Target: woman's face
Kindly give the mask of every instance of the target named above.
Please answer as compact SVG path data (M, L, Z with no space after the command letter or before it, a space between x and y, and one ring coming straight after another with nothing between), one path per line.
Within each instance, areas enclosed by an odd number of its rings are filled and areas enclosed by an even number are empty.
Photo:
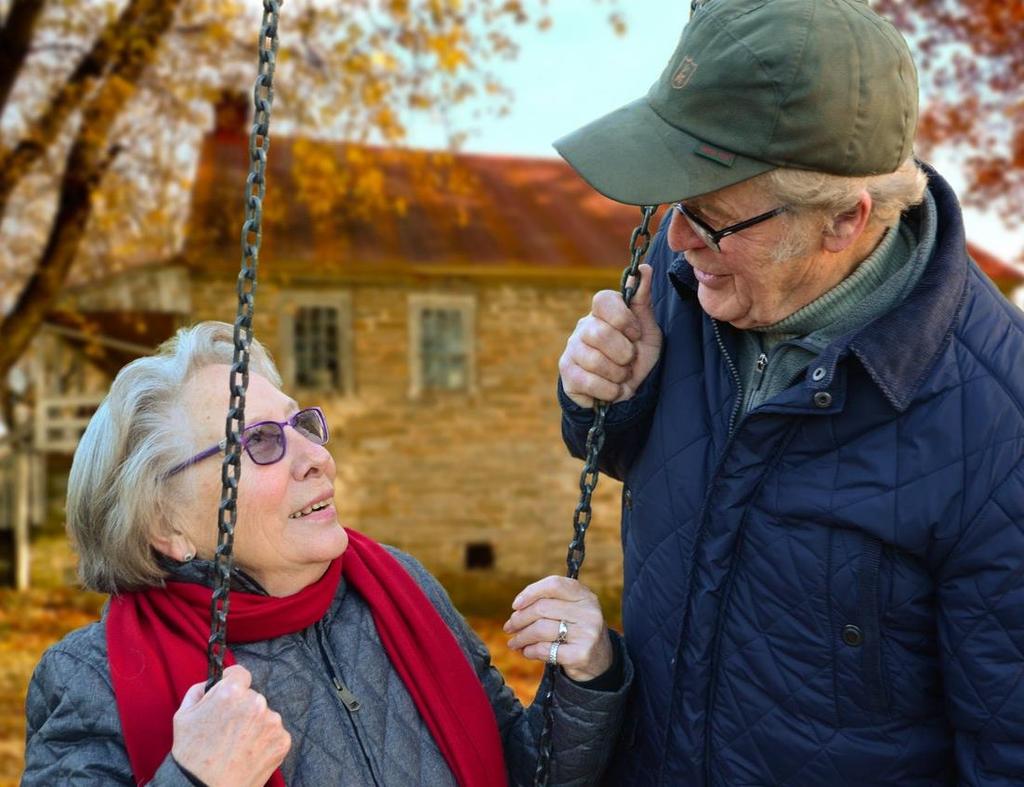
M244 450L242 454L234 551L236 564L260 582L272 596L291 595L321 577L330 561L344 552L349 539L339 523L333 501L336 466L329 451L285 425L286 450L282 460L268 465L255 464ZM217 515L221 492L221 454L186 469L175 479L187 495L177 523L191 541L198 556L212 559L217 541ZM182 405L190 420L195 453L222 440L228 403L229 366L214 365L203 368L186 384ZM260 375L252 373L246 397L246 425L268 420L285 421L299 409L297 404ZM324 508L302 515L312 506L326 504Z

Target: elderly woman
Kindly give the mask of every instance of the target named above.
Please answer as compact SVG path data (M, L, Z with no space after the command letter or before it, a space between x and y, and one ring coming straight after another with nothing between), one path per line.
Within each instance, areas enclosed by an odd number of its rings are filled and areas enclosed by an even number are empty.
M45 654L32 679L27 699L26 785L80 783L174 785L500 785L532 782L542 721L539 707L522 708L491 663L486 649L452 606L442 588L414 559L340 526L334 504L335 461L326 447L329 429L318 407L301 407L280 390L280 377L263 347L253 343L240 485L226 665L222 681L203 693L216 530L211 524L220 496L220 447L232 350L230 325L205 323L181 331L156 354L124 367L81 440L69 478L68 528L80 555L80 573L87 588L112 594L101 621L72 633ZM609 634L595 596L575 581L549 576L517 595L506 627L511 647L539 661L554 656L567 678L556 682L553 781L572 785L597 781L616 733L632 670L617 639Z

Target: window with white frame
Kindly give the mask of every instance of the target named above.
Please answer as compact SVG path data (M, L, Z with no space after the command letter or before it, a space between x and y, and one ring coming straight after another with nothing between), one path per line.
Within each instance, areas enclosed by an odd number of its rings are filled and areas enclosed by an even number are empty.
M475 387L475 300L473 296L426 293L409 296L411 395L418 396L425 391L472 391Z
M347 292L290 291L284 294L281 314L279 363L285 387L313 391L331 391L339 393L351 393L354 388L351 357L351 298Z

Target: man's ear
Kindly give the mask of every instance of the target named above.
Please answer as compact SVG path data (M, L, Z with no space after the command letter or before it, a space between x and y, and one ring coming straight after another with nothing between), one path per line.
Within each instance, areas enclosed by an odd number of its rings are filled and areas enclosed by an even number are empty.
M855 207L841 214L834 219L832 228L824 234L823 244L825 249L834 253L842 252L854 244L860 237L868 223L872 209L872 200L867 190L862 190Z

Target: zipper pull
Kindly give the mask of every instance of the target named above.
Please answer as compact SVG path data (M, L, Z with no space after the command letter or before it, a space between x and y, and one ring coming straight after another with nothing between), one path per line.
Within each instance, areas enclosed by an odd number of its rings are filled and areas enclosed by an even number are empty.
M757 359L755 368L758 373L763 373L767 367L768 359L767 355L764 353L760 353Z
M361 704L356 696L336 677L332 675L332 681L343 703L350 712L354 712L360 710Z

